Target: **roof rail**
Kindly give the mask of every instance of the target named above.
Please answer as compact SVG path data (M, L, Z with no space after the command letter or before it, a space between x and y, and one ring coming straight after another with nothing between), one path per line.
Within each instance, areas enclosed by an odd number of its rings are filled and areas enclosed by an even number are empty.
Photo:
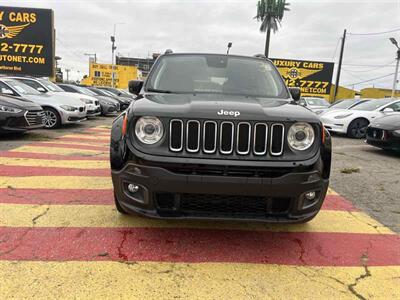
M267 57L263 54L257 54L255 55L254 56L254 57L259 58L267 59Z
M167 49L164 54L171 54L174 52L170 49Z

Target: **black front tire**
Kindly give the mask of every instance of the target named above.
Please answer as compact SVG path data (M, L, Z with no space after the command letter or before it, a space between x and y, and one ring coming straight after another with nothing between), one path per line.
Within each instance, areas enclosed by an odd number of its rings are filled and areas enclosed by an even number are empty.
M369 121L365 119L359 118L354 120L349 124L349 126L347 132L347 136L351 138L360 139L365 137L366 135L366 131L369 124Z

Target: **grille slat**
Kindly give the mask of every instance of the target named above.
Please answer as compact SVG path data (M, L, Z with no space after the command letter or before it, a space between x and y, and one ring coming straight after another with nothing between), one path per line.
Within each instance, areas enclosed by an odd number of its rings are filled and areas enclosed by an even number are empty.
M270 154L274 156L278 156L282 154L283 153L284 139L284 125L282 124L273 124L271 127L271 133L270 150Z
M176 152L185 151L191 153L202 151L203 153L210 154L216 153L217 149L220 154L225 155L248 155L261 156L266 155L279 156L283 154L285 139L285 128L284 124L278 123L269 124L259 122L252 124L248 122L242 122L234 123L230 121L222 121L218 122L209 120L202 121L196 120L190 120L184 121L180 119L171 119L169 125L169 147L171 151Z
M187 122L186 130L186 150L193 153L199 151L200 147L200 121L191 120Z
M225 121L221 123L220 130L220 152L223 154L230 154L233 152L234 134L234 126L232 122L229 122Z
M43 125L44 112L42 111L27 111L25 115L25 118L29 126Z

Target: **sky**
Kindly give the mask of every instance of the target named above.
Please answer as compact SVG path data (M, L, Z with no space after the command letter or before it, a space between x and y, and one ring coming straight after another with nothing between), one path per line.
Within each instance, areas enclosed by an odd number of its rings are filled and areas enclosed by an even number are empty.
M146 57L154 52L162 53L167 49L171 49L175 52L196 52L225 53L228 41L233 43L231 54L253 55L264 51L265 35L258 30L260 25L255 18L257 0L144 0L140 1L70 0L0 0L0 5L30 7L50 8L54 10L56 34L56 55L61 56L60 67L71 69L70 78L77 79L88 73L88 58L84 53L96 53L99 63L111 63L111 37L116 23L116 52L124 56ZM342 72L340 83L351 88L359 89L370 86L392 88L396 49L389 41L389 37L395 37L400 42L400 0L351 1L311 0L290 0L290 11L285 12L281 28L271 38L270 57L338 62L340 49L340 39L346 27L347 31Z

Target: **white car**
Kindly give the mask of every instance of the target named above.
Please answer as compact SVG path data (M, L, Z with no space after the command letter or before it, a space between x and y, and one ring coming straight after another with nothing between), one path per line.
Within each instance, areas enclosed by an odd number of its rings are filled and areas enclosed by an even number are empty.
M19 81L20 81L42 93L57 95L62 95L66 96L82 101L86 104L87 110L87 117L93 117L101 114L101 110L99 101L95 98L91 96L87 95L82 95L74 93L67 92L62 89L58 86L50 81L46 79L41 78L25 77L9 77Z
M324 98L310 97L302 97L299 102L299 104L305 107L314 112L318 111L319 110L328 108L330 105L330 103L326 100Z
M327 112L335 110L342 110L349 109L364 102L369 101L374 99L343 99L341 100L335 101L335 102L331 104L328 108L316 110L315 113L318 115L322 115L326 113Z
M8 95L23 97L42 106L45 116L44 118L45 128L51 129L56 128L63 124L76 123L86 119L86 105L80 100L65 96L61 94L60 95L48 94L43 94L21 82L10 78L0 78L0 93Z
M332 132L341 133L353 138L361 138L365 137L367 127L375 118L383 116L386 114L400 114L400 99L381 99L371 100L357 105L347 110L339 110L329 111L320 116L320 119L326 129Z

